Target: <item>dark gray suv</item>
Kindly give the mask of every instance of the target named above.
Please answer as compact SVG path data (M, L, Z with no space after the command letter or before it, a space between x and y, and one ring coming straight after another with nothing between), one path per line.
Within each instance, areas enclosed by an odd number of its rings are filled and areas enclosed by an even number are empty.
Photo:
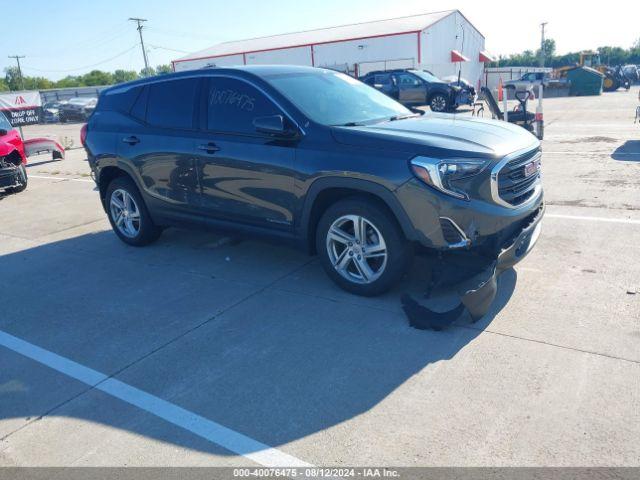
M458 107L457 100L457 94L461 89L439 79L427 71L410 69L408 70L376 71L367 74L361 78L362 81L386 94L406 106L420 106L427 105L435 112L451 111Z
M328 275L345 290L362 295L378 295L393 286L406 270L416 246L436 251L462 251L491 258L503 267L516 263L532 248L539 232L543 213L539 141L524 129L504 122L433 114L417 115L386 95L349 76L329 70L289 66L250 66L182 72L118 85L104 91L82 137L105 210L116 234L127 244L139 246L155 241L166 226L186 225L267 237L294 244L319 255Z

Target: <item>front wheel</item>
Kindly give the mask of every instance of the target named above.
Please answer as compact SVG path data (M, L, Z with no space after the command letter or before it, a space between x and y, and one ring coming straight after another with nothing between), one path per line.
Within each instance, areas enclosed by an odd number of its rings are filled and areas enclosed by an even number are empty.
M340 201L329 207L319 221L316 236L316 247L324 269L331 279L343 289L352 293L363 296L373 296L381 294L393 287L406 271L411 255L411 247L404 237L398 225L386 210L375 202L365 199L353 198Z
M133 246L143 246L154 242L160 235L162 231L153 221L136 186L131 179L124 177L117 177L108 186L105 199L105 205L111 225L114 231L123 242Z
M444 112L447 110L448 106L447 98L442 94L434 94L430 100L429 105L432 111L437 112Z

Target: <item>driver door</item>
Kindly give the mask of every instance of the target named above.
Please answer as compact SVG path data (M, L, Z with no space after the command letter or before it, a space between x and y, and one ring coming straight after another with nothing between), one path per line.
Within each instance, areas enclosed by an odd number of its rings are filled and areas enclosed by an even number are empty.
M211 76L207 80L201 101L201 133L196 144L196 165L200 182L200 204L205 218L225 220L286 230L292 228L296 198L294 186L294 165L297 140L281 139L257 132L253 122L255 118L276 115L287 117L263 92L247 81L229 77Z
M400 73L394 75L399 91L399 100L401 103L412 104L426 104L426 89L421 80L420 80L414 76L407 73Z

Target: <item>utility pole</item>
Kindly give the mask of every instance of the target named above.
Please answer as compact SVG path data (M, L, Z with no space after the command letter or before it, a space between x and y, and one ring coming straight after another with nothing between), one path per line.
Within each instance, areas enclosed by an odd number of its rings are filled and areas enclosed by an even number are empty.
M541 28L541 32L540 63L540 67L544 67L545 61L545 26L546 26L548 22L544 22L540 24Z
M144 62L145 66L145 77L149 71L148 59L143 40L142 31L143 27L142 23L148 20L141 18L134 17L128 19L137 23L137 29L139 33Z
M23 91L24 89L24 80L22 75L20 63L20 59L26 57L23 55L11 55L7 57L10 58L14 58L17 62L18 71L20 82L20 86Z

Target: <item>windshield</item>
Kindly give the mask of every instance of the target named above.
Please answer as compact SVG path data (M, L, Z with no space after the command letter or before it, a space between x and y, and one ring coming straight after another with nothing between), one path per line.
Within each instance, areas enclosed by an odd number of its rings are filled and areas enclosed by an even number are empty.
M397 116L411 115L411 111L389 97L373 88L351 77L341 73L329 71L303 72L269 75L263 78L293 103L306 115L315 122L326 125L364 124L391 118Z
M431 82L441 82L441 80L428 72L416 70L411 70L410 72L426 81Z
M13 128L9 121L6 118L2 112L0 112L0 129L4 130L11 131Z

